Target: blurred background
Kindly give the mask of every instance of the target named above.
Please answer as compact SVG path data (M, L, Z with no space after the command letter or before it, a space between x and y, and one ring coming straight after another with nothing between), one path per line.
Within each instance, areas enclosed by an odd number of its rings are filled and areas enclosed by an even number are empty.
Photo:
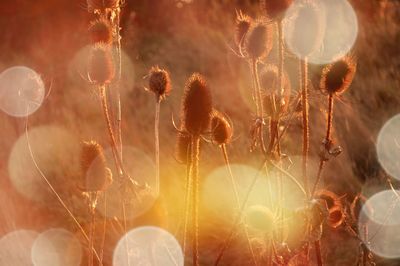
M165 229L180 238L178 227L184 199L185 166L178 164L174 156L176 130L172 124L172 115L179 122L180 103L185 83L192 72L199 72L206 77L211 88L215 107L228 115L234 124L234 142L227 148L236 175L243 176L243 192L260 163L260 153L250 153L250 128L252 123L251 78L247 63L232 52L236 11L241 10L254 18L262 14L257 0L126 0L122 10L121 32L123 56L122 104L123 108L123 138L126 149L126 162L132 174L149 183L154 182L154 97L143 88L147 85L146 75L152 66L157 65L170 71L173 88L171 95L161 106L161 192L154 205L136 214L129 224L132 228L141 225L155 225ZM87 12L85 0L42 0L38 1L16 0L0 2L0 72L14 66L26 66L36 71L42 78L47 96L38 110L29 117L30 142L40 166L59 193L84 225L88 219L84 200L78 196L75 185L79 177L79 141L94 139L107 148L108 138L102 115L97 92L85 79L85 72L89 41L88 26L93 16ZM358 19L358 35L352 52L358 62L356 77L349 91L336 103L334 123L334 139L343 147L344 153L326 166L323 185L350 200L361 190L366 197L387 188L375 151L376 138L383 124L400 111L399 77L400 67L400 2L392 0L350 0ZM30 159L25 136L26 117L17 118L0 111L0 238L10 232L23 229L32 232L41 232L53 228L64 228L81 238L75 226L41 179ZM200 162L202 185L201 254L204 265L210 265L223 238L228 234L234 211L231 194L224 192L226 179L217 173L224 164L220 148L204 143ZM323 237L323 251L327 265L356 265L358 244L342 230L330 230ZM310 79L313 87L311 95L311 159L318 163L317 155L324 132L326 101L318 89L321 66L311 64ZM283 143L284 151L292 157L294 174L301 154L301 121L296 119ZM223 265L245 265L249 258L240 248L243 240L238 238L226 254ZM296 58L289 55L285 61L294 93L298 90ZM117 229L109 229L107 235L106 261L111 264L112 251L121 234ZM399 265L396 261L377 258L378 265ZM257 204L266 192L257 190L252 201ZM277 64L277 52L275 48L266 61Z

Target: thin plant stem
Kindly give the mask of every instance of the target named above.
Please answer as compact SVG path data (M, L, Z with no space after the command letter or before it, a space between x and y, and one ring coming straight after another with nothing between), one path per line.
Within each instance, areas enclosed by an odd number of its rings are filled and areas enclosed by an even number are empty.
M190 212L192 207L191 204L191 199L190 201L192 186L192 179L190 173L191 163L188 162L187 169L185 197L184 204L185 202L184 211L184 218L183 239L183 250L185 258L186 258L187 248L187 235L189 220Z
M192 136L192 148L191 153L192 151L192 157L191 172L193 185L192 188L192 236L193 262L193 266L199 266L199 243L198 239L199 235L199 180L198 166L199 164L200 142L200 136Z
M227 248L229 247L232 240L237 227L240 222L242 218L243 213L246 206L251 193L258 179L262 169L266 166L267 160L264 160L261 166L254 177L246 193L243 201L236 217L233 223L232 227L219 252L215 262L214 264L215 266L219 265L220 262Z
M155 109L155 152L156 172L156 195L158 195L160 191L160 150L159 131L160 111L160 102L161 102L159 98L157 98Z
M75 216L72 212L67 206L63 199L61 197L57 192L44 173L39 166L35 158L33 150L29 139L28 126L28 117L30 116L27 116L25 127L25 135L30 156L35 167L41 177L45 182L57 199L58 201L61 205L66 211L72 220L78 228L87 242L90 243L90 241L89 237ZM102 265L101 262L100 258L96 250L93 250L97 260L101 263L99 264Z
M302 169L302 174L304 185L306 191L307 197L309 194L308 171L308 165L309 143L309 117L308 94L308 62L307 58L302 59L304 60L300 60L301 78L301 82L302 104L302 114L303 132L303 136Z
M328 97L328 105L327 124L327 129L325 139L325 144L329 143L331 136L332 127L333 113L334 99L332 94L331 93ZM317 177L312 190L311 197L313 197L319 184L322 174L323 169L326 161L321 156L317 175Z
M121 46L120 25L120 15L121 11L119 7L116 11L117 22L116 29L117 37L116 35L117 40L118 62L119 63L118 70L118 78L117 99L117 109L118 113L117 120L117 132L119 144L120 145L119 149L121 161L123 160L123 152L122 131L122 115L121 100L121 96L120 87L122 75L122 51Z
M93 266L93 260L94 240L95 220L95 208L96 208L98 192L90 192L89 196L90 206L89 204L89 209L91 217L90 228L90 235L89 240L90 238L89 245L89 266Z
M104 249L106 236L107 222L107 191L105 191L103 192L104 204L104 217L103 228L101 244L100 253L100 259L101 263L103 262L104 254Z
M111 149L113 154L114 161L118 172L120 176L124 176L125 172L123 168L122 160L118 154L118 148L115 136L112 127L107 100L105 91L106 89L105 85L101 85L103 86L100 86L100 95L102 106L104 116L107 128L110 138Z
M259 112L257 116L263 121L260 124L259 136L263 153L265 154L267 153L264 141L264 129L263 131L264 125L264 121L263 116L264 114L262 100L262 96L261 91L259 78L258 76L257 59L252 59L252 75L253 77L256 90L256 94L258 99L259 108Z
M322 266L323 264L321 252L321 249L320 240L318 240L314 242L314 245L316 254L317 264L318 266Z
M238 209L240 209L240 201L236 182L235 181L231 166L230 164L226 146L225 144L222 144L221 147L226 166L228 170L232 187L234 193L237 206ZM246 238L249 250L252 257L253 263L255 265L257 265L257 263L253 249L250 240L249 234L246 226L244 224L243 228Z

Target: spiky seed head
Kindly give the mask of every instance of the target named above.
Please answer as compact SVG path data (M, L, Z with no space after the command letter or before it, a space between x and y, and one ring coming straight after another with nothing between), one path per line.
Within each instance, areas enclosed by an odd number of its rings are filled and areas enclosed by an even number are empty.
M218 145L227 144L231 141L233 133L232 127L229 122L227 118L224 115L217 111L214 111L212 115L211 124L211 134L213 143L217 144Z
M263 69L260 75L260 85L266 96L264 98L264 106L267 115L272 115L271 112L273 110L272 105L271 99L267 99L266 97L270 97L271 94L279 95L279 71L277 66L271 64L267 64ZM275 105L279 114L286 111L289 105L291 94L291 84L288 75L285 70L283 73L283 84L282 100L276 97L277 103L276 101Z
M112 174L109 168L107 168L106 161L103 149L100 144L94 141L90 141L88 142L83 142L81 146L81 169L84 176L83 188L87 191L102 191L106 189L112 182Z
M244 44L245 51L247 55L250 59L261 59L267 56L270 52L272 48L273 42L273 29L272 24L267 22L263 20L259 20L254 22L246 35L245 46Z
M285 12L289 7L292 4L293 0L261 0L261 6L266 15L272 19L280 20L284 17Z
M105 44L100 43L95 45L92 49L89 57L88 68L88 74L91 81L96 84L100 85L108 84L113 80L115 71L114 66L112 55L109 47Z
M91 13L92 12L95 10L114 9L118 7L119 5L120 0L87 0L88 9Z
M337 95L341 94L347 90L351 84L354 78L356 70L356 64L350 56L347 56L327 66L323 69L322 74L320 86L322 91L328 94L332 95L336 94Z
M167 71L156 66L151 68L149 74L149 88L156 96L157 100L160 100L164 98L170 94L172 88L171 86L171 82L169 74Z
M175 157L178 162L182 164L188 164L190 160L191 150L191 136L182 132L178 132L176 139L175 153Z
M345 219L345 215L342 208L339 206L334 206L333 208L329 210L329 214L327 222L330 227L335 228L339 227L344 221Z
M239 11L237 15L236 24L235 39L236 43L238 46L243 44L243 40L245 40L246 35L251 27L252 21L251 17L248 16Z
M91 22L88 30L91 36L91 39L93 44L100 43L111 44L113 39L112 27L108 20L104 19L105 18L101 18L99 19Z
M296 54L301 56L302 58L307 57L314 52L319 49L322 44L323 39L326 26L324 19L324 11L318 3L314 0L299 0L299 6L296 10L293 16L288 23L288 29L286 33L288 35L289 43L293 44L291 48Z
M184 129L192 135L197 136L204 133L209 129L211 117L212 109L212 101L211 92L208 86L203 77L199 74L195 73L189 79L186 85L182 102L182 118Z
M265 233L268 233L273 231L274 227L274 216L270 209L264 206L260 205L253 205L255 206L251 206L247 212L246 217L246 223L251 227L257 230L259 230Z

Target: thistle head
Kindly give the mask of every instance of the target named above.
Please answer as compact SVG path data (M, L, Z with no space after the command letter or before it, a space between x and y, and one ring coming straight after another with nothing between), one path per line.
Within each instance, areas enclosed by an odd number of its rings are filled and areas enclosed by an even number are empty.
M82 172L85 177L83 184L83 189L88 192L93 191L102 191L106 189L112 182L112 174L109 168L107 168L106 161L104 154L103 149L100 144L94 141L90 141L88 142L83 142L81 146L81 168Z
M289 7L292 4L293 0L261 0L261 6L266 15L272 19L280 20L284 17L285 12Z
M211 122L211 135L213 143L220 145L227 144L231 141L233 133L232 127L229 122L227 118L224 115L217 111L214 111L212 115Z
M191 136L182 132L178 132L176 137L175 156L176 159L179 163L184 164L189 164L191 152Z
M206 132L209 128L210 123L211 119L212 109L212 101L211 92L203 77L199 74L195 73L189 79L186 85L182 102L182 116L183 126L186 131L192 135L197 136Z
M92 12L96 10L114 9L118 7L120 2L120 0L87 0L88 11Z
M322 76L320 84L320 87L322 91L330 95L337 95L341 94L347 90L350 86L354 78L356 70L356 64L350 55L343 58L325 67L322 72Z
M251 17L247 16L240 11L237 14L236 23L235 40L237 45L240 46L243 44L243 40L245 40L246 35L251 27L252 21Z
M326 26L323 14L324 11L316 0L299 0L297 6L294 10L293 15L287 24L286 35L290 48L294 53L302 58L308 57L310 55L321 47Z
M244 47L247 55L250 59L255 60L261 59L265 57L269 54L272 49L273 43L273 29L272 24L267 22L263 20L258 20L253 23L248 32L246 36Z
M160 100L166 98L170 93L172 88L171 86L171 82L169 74L167 71L156 66L157 67L152 67L149 72L149 90L153 92L155 95L157 100Z
M93 45L94 44L98 43L111 44L113 39L112 27L108 20L107 21L105 18L101 18L91 22L88 30L90 34Z
M109 46L100 43L95 45L92 49L89 57L88 68L88 75L90 79L94 84L98 85L102 85L109 84L113 80L115 71L114 66L112 55Z

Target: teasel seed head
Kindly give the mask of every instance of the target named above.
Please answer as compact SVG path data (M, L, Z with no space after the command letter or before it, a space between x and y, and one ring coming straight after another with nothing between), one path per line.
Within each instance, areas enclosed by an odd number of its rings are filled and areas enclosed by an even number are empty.
M152 91L155 95L157 100L161 100L167 97L170 93L172 89L170 77L168 72L167 71L156 66L151 68L149 74L149 90Z
M112 176L111 169L107 168L106 161L104 154L103 149L100 144L94 141L87 142L83 142L81 146L81 169L84 176L83 189L88 192L95 191L104 191L107 187L111 185L112 181Z
M300 3L293 16L288 22L288 29L286 33L289 39L289 43L294 44L291 48L295 53L303 58L310 56L314 52L318 50L321 46L326 28L326 24L324 20L324 11L321 6L316 0L300 0L299 3Z
M88 11L92 12L96 10L113 9L117 8L119 6L120 2L120 0L87 0Z
M341 208L343 207L339 196L335 193L331 191L324 189L322 189L315 192L315 198L323 200L326 202L328 209L331 209L335 207L335 206L339 206Z
M89 57L88 68L88 75L90 79L94 84L99 85L109 84L113 80L115 72L113 60L110 48L107 44L98 43L92 48L91 53Z
M186 85L182 102L182 118L184 129L189 133L194 136L198 136L206 132L209 128L211 119L212 107L212 101L211 92L203 77L199 74L195 73L189 79Z
M272 49L273 43L273 29L272 24L264 20L258 20L253 23L249 30L249 31L246 35L245 43L244 46L246 55L251 59L254 60L262 59L268 55Z
M242 46L246 36L251 26L252 22L252 18L244 14L240 11L237 13L236 26L235 39L236 43L238 46Z
M227 118L224 115L217 111L214 111L212 115L211 122L211 132L212 142L218 145L228 144L231 141L233 133L232 127L229 122Z
M246 217L246 223L251 227L254 229L259 230L265 233L268 233L273 231L274 227L274 216L271 210L268 208L264 206L260 205L253 205L255 206L251 206L247 212Z
M321 90L326 93L330 95L338 95L344 93L350 86L354 78L356 70L356 64L351 56L346 56L341 59L327 66L323 69L322 74L320 85Z
M98 43L111 44L113 40L112 26L108 20L104 18L99 19L91 22L88 30L91 36L92 43L94 44Z
M261 6L266 15L272 19L281 20L284 16L285 12L289 7L292 4L293 0L261 0Z
M291 84L288 75L286 71L283 72L283 77L282 84L283 88L282 99L278 98L280 88L279 87L279 74L278 67L271 64L267 64L263 69L260 75L260 85L265 94L264 99L264 108L267 115L272 116L274 115L272 105L274 104L271 100L271 94L276 94L276 100L275 105L277 109L278 115L283 113L287 111L290 102L291 92Z
M344 221L345 219L345 214L341 206L335 206L329 210L329 214L327 222L330 227L335 228L339 227Z
M182 132L178 132L176 137L175 156L175 157L178 162L178 163L185 164L189 164L191 152L191 136L188 134Z

